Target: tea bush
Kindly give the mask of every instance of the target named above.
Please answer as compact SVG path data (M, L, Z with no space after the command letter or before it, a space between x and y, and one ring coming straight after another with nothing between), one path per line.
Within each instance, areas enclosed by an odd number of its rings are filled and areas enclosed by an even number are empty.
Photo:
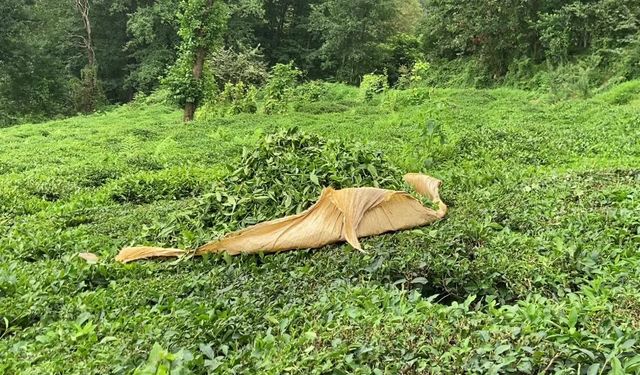
M221 117L245 113L255 113L257 110L257 104L256 100L257 90L254 86L246 86L243 82L233 83L227 82L224 86L223 91L217 95L198 110L197 117L204 120L211 120L217 117Z
M345 112L351 109L350 103L327 101L322 101L318 102L298 102L294 103L293 108L296 112L308 113L309 114L319 115L327 113L336 113Z
M597 95L596 97L605 101L612 104L627 104L631 102L636 102L640 101L640 80L636 80L632 81L629 81L615 86Z
M403 89L421 85L424 82L428 79L430 66L428 62L421 60L414 62L410 69L406 69L400 76L395 86L396 88Z
M292 107L295 111L313 114L334 113L345 112L349 110L356 104L353 99L351 91L355 89L345 85L327 83L318 81L311 81L300 85L295 89L295 93L292 99Z
M207 183L206 174L202 171L183 168L174 168L158 172L143 172L117 179L107 187L111 199L115 202L141 204L163 199L171 199L176 200L198 195L204 190L204 187Z
M289 102L298 83L298 80L302 74L300 70L293 66L292 62L288 64L276 64L272 69L270 73L269 78L264 88L264 102L263 109L266 114L278 113L282 113L287 111Z
M330 86L321 81L311 81L300 85L296 87L295 92L295 99L305 102L315 102L326 99L330 92Z
M362 77L360 85L360 92L361 100L365 102L371 101L375 95L380 94L385 92L389 87L388 81L386 75L376 74L367 74Z

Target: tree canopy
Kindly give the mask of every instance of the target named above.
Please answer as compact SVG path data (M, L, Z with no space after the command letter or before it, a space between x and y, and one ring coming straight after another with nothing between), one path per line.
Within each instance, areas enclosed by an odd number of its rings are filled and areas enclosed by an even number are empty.
M4 0L0 7L0 124L72 114L82 109L87 96L103 95L101 105L128 102L138 93L150 93L166 82L172 82L170 72L193 70L196 52L200 47L206 55L203 61L220 61L222 49L230 56L260 56L255 69L247 64L236 64L237 69L262 70L291 62L304 73L304 78L358 84L365 73L386 74L391 85L418 60L430 63L433 76L428 82L435 85L441 82L489 86L517 80L529 80L538 72L580 62L602 73L599 81L620 77L627 79L638 76L640 49L640 2L632 0L510 0L506 1L404 0L214 0L208 12L208 0L173 1L169 0L81 0L89 6L88 18L84 19L71 2L48 0L28 1ZM96 90L86 94L87 62L83 41L86 20L90 21L96 65ZM203 92L197 85L173 86L177 102L198 101ZM238 76L228 63L222 76ZM473 71L473 80L458 79L464 71ZM203 75L215 75L215 66L209 70L205 62ZM189 86L193 92L183 92Z

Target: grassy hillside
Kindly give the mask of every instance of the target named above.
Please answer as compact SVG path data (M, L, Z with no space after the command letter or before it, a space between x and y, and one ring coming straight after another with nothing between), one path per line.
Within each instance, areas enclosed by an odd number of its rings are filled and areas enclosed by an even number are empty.
M42 374L51 373L143 373L160 363L173 366L175 373L322 374L558 372L618 373L640 371L640 199L640 106L623 88L590 100L549 103L537 94L512 90L398 90L362 104L353 90L343 87L336 99L300 104L285 115L244 114L181 125L181 113L161 104L141 101L106 113L0 130L0 373ZM113 257L121 247L134 244L172 245L190 248L250 222L240 210L250 204L254 217L269 218L309 206L319 189L308 176L316 172L324 183L341 178L342 186L387 182L383 173L423 171L443 180L442 195L451 208L447 219L432 226L363 240L367 255L344 245L266 256L222 257L115 264ZM270 154L265 135L295 126L308 135L283 135L319 142L341 139L343 144L328 143L319 155L347 160L345 166L318 165L313 143ZM294 196L270 196L261 205L246 195L255 182L254 164L265 170L260 184ZM422 131L427 118L442 126L444 145ZM75 254L89 251L102 256L98 264L88 265Z

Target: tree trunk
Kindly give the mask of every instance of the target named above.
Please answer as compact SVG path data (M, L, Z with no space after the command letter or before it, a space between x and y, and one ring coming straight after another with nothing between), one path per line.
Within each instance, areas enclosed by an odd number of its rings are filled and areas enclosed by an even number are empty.
M195 80L199 81L201 78L203 70L206 52L203 48L199 48L196 53L196 57L192 73ZM193 120L195 112L196 106L195 102L185 102L184 114L183 118L184 122L189 122Z
M89 15L90 9L90 0L75 0L75 6L81 18L84 27L85 35L81 36L82 46L86 51L87 57L87 64L81 72L81 76L83 91L77 104L79 108L82 112L89 113L95 111L98 105L100 95L97 76L97 65L95 53L93 46L92 35L92 29Z
M185 105L184 110L183 121L186 123L192 121L194 118L195 110L196 108L195 103L191 102L186 102Z
M88 67L92 68L96 65L95 52L93 48L92 37L92 30L89 15L90 5L88 0L76 0L75 3L76 8L80 14L85 30L86 35L82 37L84 46L86 50L88 59L87 64Z
M192 72L195 80L197 82L201 80L203 70L204 66L204 62L207 51L204 47L201 47L196 50L196 55ZM193 121L196 108L196 102L187 102L185 103L183 119L184 123ZM213 0L207 0L207 7L204 12L208 13L213 5ZM200 38L202 38L203 31L199 29L198 33Z

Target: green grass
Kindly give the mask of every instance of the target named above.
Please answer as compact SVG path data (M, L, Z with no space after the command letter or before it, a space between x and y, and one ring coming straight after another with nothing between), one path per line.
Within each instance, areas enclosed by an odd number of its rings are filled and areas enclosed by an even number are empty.
M364 105L352 88L334 87L340 98L312 103L293 103L291 112L280 115L245 114L182 125L180 112L160 104L133 103L107 113L0 130L0 373L40 374L55 373L142 373L160 362L199 373L271 374L488 373L537 373L544 370L559 373L619 373L640 371L640 224L640 109L636 101L599 98L551 103L535 93L505 89L487 90L416 89L385 94ZM383 151L387 161L404 171L423 171L443 180L442 197L451 206L448 218L432 226L363 240L367 255L343 245L267 256L209 257L179 261L153 261L122 265L112 261L119 248L133 244L195 246L220 234L220 227L176 224L176 217L192 214L214 189L233 191L234 186L219 186L243 160L243 149L253 150L267 134L292 126L327 139L338 139L362 149ZM427 118L435 120L446 134L446 144L430 148L420 129ZM75 255L89 250L103 257L98 264L88 265ZM300 176L308 176L313 160L303 164ZM234 226L232 221L215 225Z

